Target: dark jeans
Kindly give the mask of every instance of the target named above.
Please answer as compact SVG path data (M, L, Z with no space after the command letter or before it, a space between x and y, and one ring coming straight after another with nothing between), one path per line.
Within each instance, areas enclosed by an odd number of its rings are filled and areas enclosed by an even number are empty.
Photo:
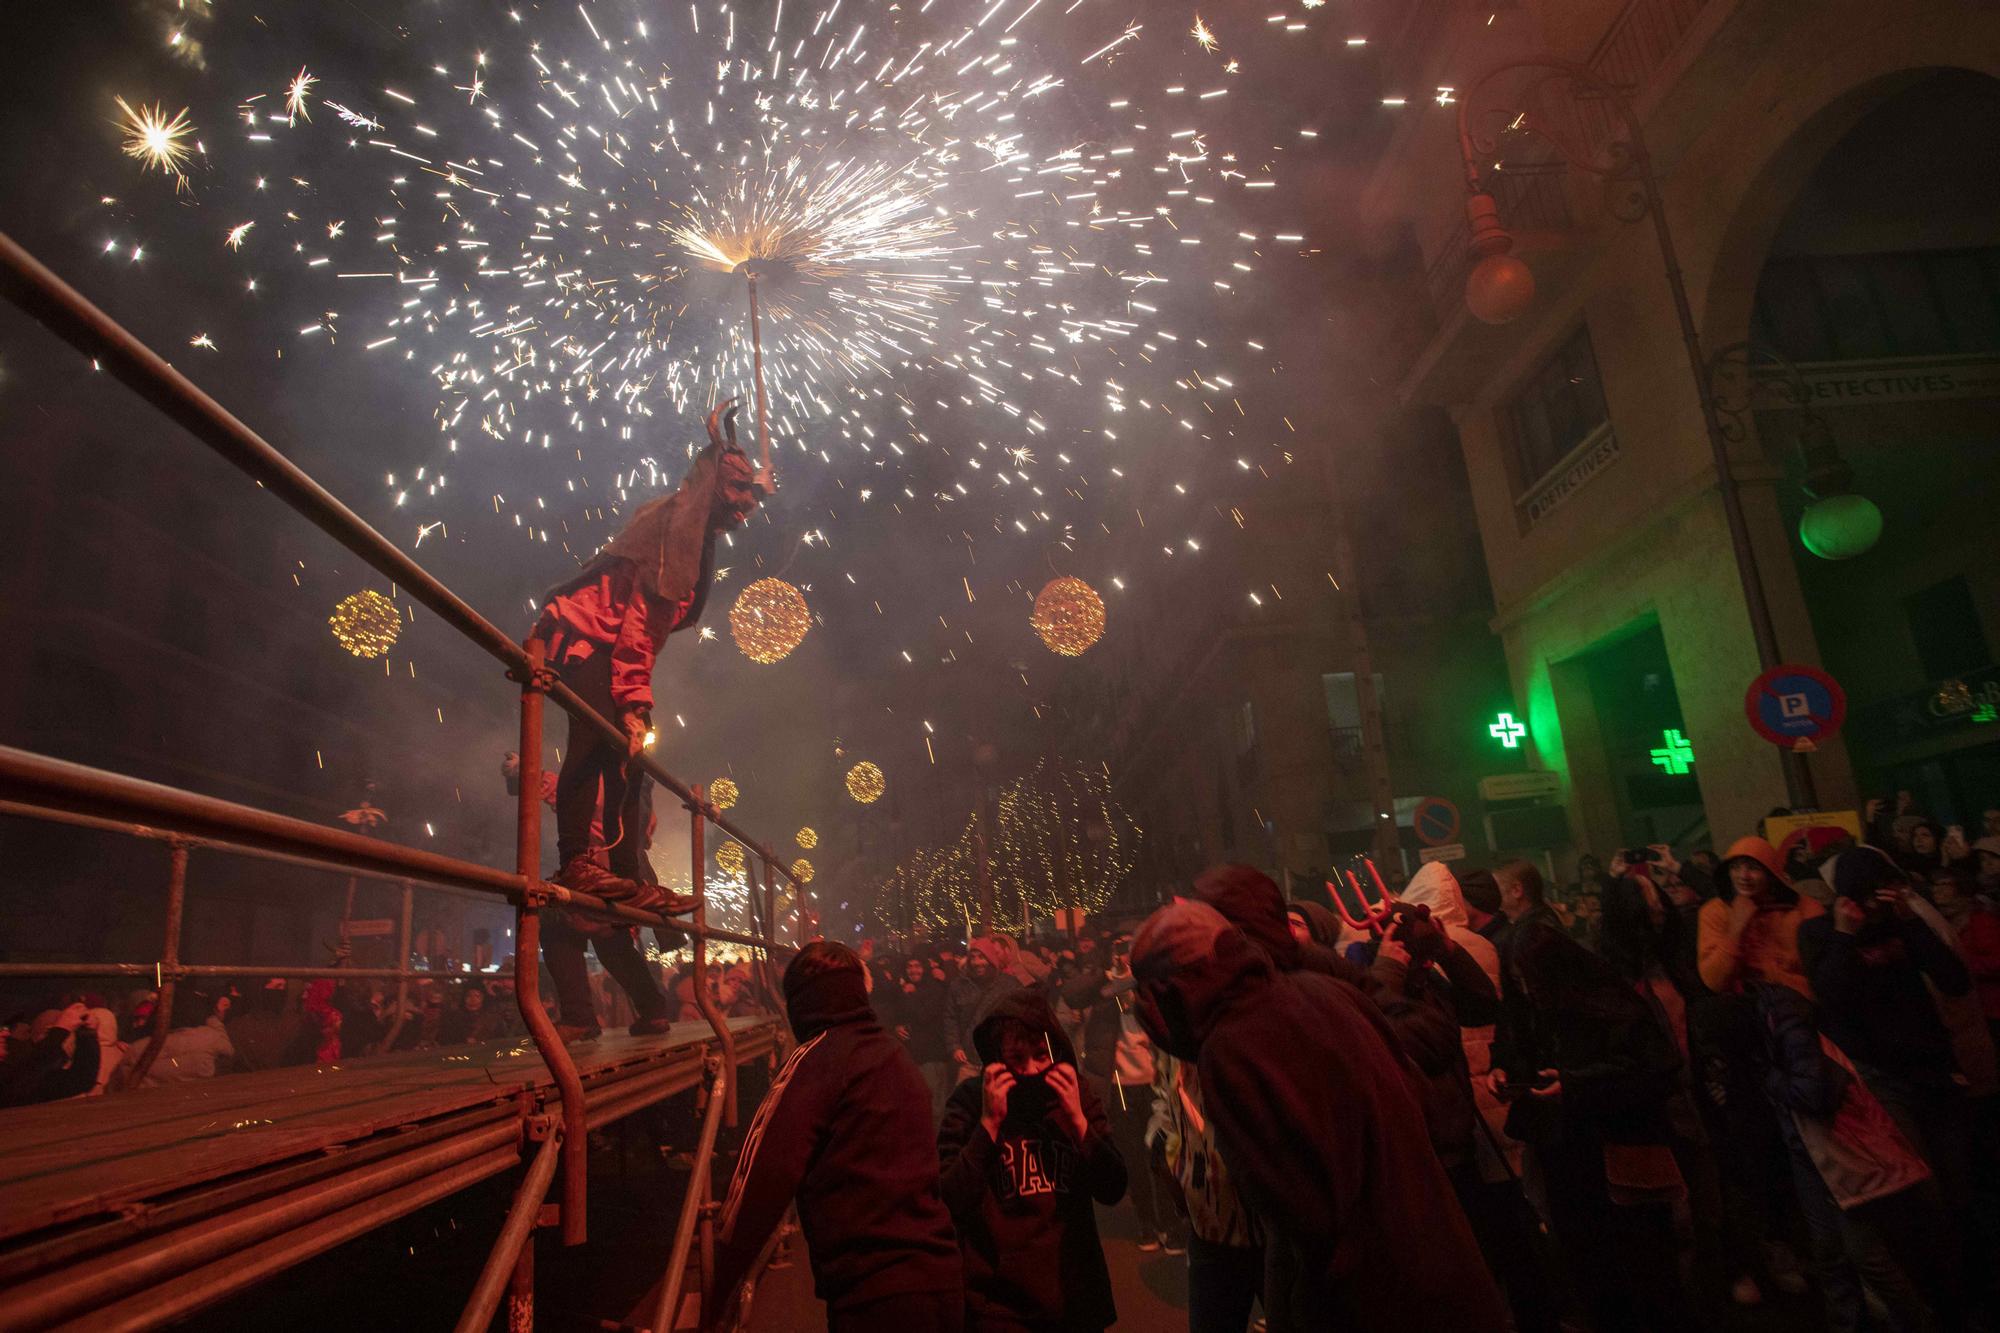
M1622 1206L1611 1201L1604 1171L1602 1146L1594 1141L1572 1139L1536 1153L1543 1169L1554 1230L1596 1327L1602 1330L1653 1330L1657 1333L1681 1333L1699 1328L1679 1276L1671 1205L1661 1202Z
M1261 1250L1254 1247L1235 1247L1205 1241L1197 1235L1190 1235L1188 1253L1188 1333L1245 1333L1256 1297L1260 1294L1264 1279L1264 1262Z
M584 936L557 910L543 914L543 958L557 997L561 1022L588 1028L597 1025L585 963L586 939L595 949L600 963L626 993L641 1020L667 1017L667 1000L627 928L617 928L603 935Z
M829 1333L960 1333L964 1325L964 1293L956 1291L909 1293L889 1297L845 1310L829 1310L827 1320Z
M1165 1231L1167 1212L1159 1206L1156 1177L1150 1168L1144 1133L1151 1115L1151 1093L1149 1087L1127 1087L1123 1089L1124 1105L1120 1105L1118 1087L1103 1089L1107 1094L1106 1107L1114 1144L1126 1165L1129 1184L1129 1195L1142 1235L1158 1236Z
M1893 1333L1924 1333L1936 1326L1915 1278L1893 1252L1888 1238L1900 1230L1898 1215L1923 1207L1919 1199L1894 1196L1845 1211L1839 1208L1809 1156L1802 1151L1788 1151L1796 1192L1810 1235L1814 1274L1819 1284L1829 1329L1834 1333L1855 1333L1871 1326L1863 1294L1863 1284L1877 1296L1886 1310ZM1934 1234L1934 1228L1918 1226L1918 1235Z
M1502 1287L1519 1333L1552 1333L1560 1327L1559 1286L1542 1244L1538 1220L1515 1179L1482 1183L1476 1163L1469 1163L1449 1173L1458 1198L1489 1270Z
M592 725L570 718L565 750L556 785L558 861L563 865L591 851L590 827L597 818L601 792L603 812L603 833L608 865L614 875L638 880L648 824L649 782L627 782L625 746L606 737ZM587 704L615 722L620 715L610 693L611 653L606 647L584 661L562 668L562 680Z

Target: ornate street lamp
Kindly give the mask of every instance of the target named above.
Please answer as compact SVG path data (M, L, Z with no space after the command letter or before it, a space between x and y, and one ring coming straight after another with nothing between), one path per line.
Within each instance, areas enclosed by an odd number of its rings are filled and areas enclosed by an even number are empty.
M1466 300L1474 316L1501 324L1520 315L1534 295L1533 280L1516 271L1495 202L1484 184L1481 164L1493 161L1503 134L1519 130L1548 143L1573 168L1636 187L1612 212L1628 222L1649 217L1668 281L1689 370L1699 399L1738 574L1762 669L1781 664L1774 621L1760 576L1749 527L1728 454L1727 437L1720 422L1696 325L1640 122L1624 92L1582 65L1550 58L1509 61L1489 69L1466 86L1458 101L1458 132L1476 260L1468 277ZM1547 110L1557 97L1577 108L1605 108L1624 137L1607 145L1605 162L1596 159L1587 143L1576 141ZM1481 91L1498 76L1525 72L1513 109L1495 108L1498 126L1485 133L1474 115ZM1797 807L1818 804L1803 756L1790 756L1783 765L1791 805Z

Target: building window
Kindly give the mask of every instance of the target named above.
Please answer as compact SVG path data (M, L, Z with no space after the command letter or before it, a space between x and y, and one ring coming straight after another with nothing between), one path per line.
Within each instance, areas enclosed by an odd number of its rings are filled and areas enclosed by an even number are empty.
M1771 258L1759 279L1754 335L1797 361L1816 362L1941 355L1968 355L2000 353L2000 247L1980 249Z
M1959 575L1904 597L1903 606L1926 681L1940 681L1992 665L1990 651L1967 580Z
M1529 376L1514 399L1504 407L1503 423L1511 450L1517 492L1524 492L1552 471L1591 436L1608 427L1608 411L1587 326L1579 328L1547 361Z

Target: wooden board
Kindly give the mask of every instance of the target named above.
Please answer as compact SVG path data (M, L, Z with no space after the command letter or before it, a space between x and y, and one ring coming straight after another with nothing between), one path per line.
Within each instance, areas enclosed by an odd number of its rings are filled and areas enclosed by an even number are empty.
M326 1066L303 1066L187 1082L105 1096L0 1110L0 1141L10 1146L0 1157L0 1241L67 1222L128 1208L166 1193L360 1140L381 1131L480 1106L511 1102L522 1089L552 1090L552 1077L529 1039L518 1042L386 1055ZM610 1035L570 1048L585 1082L624 1066L654 1062L663 1051L707 1045L714 1037L706 1022L687 1022L656 1038ZM731 1019L736 1030L754 1029L769 1018Z

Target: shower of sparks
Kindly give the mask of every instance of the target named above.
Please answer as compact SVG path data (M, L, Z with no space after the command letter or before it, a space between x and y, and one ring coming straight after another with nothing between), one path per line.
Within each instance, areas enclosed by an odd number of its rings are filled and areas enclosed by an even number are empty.
M308 100L310 89L319 81L302 66L287 86L285 102L288 126L295 125L299 119L311 121Z
M448 21L420 21L384 46L341 42L249 86L232 82L231 17L203 18L209 89L192 114L232 127L224 142L195 143L191 113L120 105L127 154L178 178L196 150L203 160L201 245L245 253L229 285L281 314L278 356L367 357L367 372L421 383L432 420L391 461L383 502L418 540L533 542L540 562L587 559L642 500L675 482L708 408L725 396L753 402L747 275L755 274L772 448L797 510L773 507L818 617L879 615L892 596L920 609L998 605L1031 590L1052 546L1098 586L1124 590L1134 567L1093 563L1111 540L1181 562L1253 510L1192 500L1227 471L1229 486L1283 478L1295 446L1282 403L1302 359L1263 337L1313 249L1287 190L1316 144L1244 91L1346 34L1311 30L1298 13L1232 31L1230 58L1199 14L1188 35L1066 0L922 0L916 4L607 0L520 9L471 0ZM859 532L940 515L955 565L912 559L899 588L872 587ZM973 634L938 617L948 647L885 637L882 664L952 663L972 652ZM749 581L778 572L761 522L731 543ZM172 244L121 225L105 251L125 266ZM256 339L210 322L231 357ZM987 636L976 651L1019 651Z
M183 167L193 151L188 142L194 128L186 107L169 118L159 104L136 108L117 96L115 101L123 117L120 127L125 131L124 153L146 165L184 181Z

